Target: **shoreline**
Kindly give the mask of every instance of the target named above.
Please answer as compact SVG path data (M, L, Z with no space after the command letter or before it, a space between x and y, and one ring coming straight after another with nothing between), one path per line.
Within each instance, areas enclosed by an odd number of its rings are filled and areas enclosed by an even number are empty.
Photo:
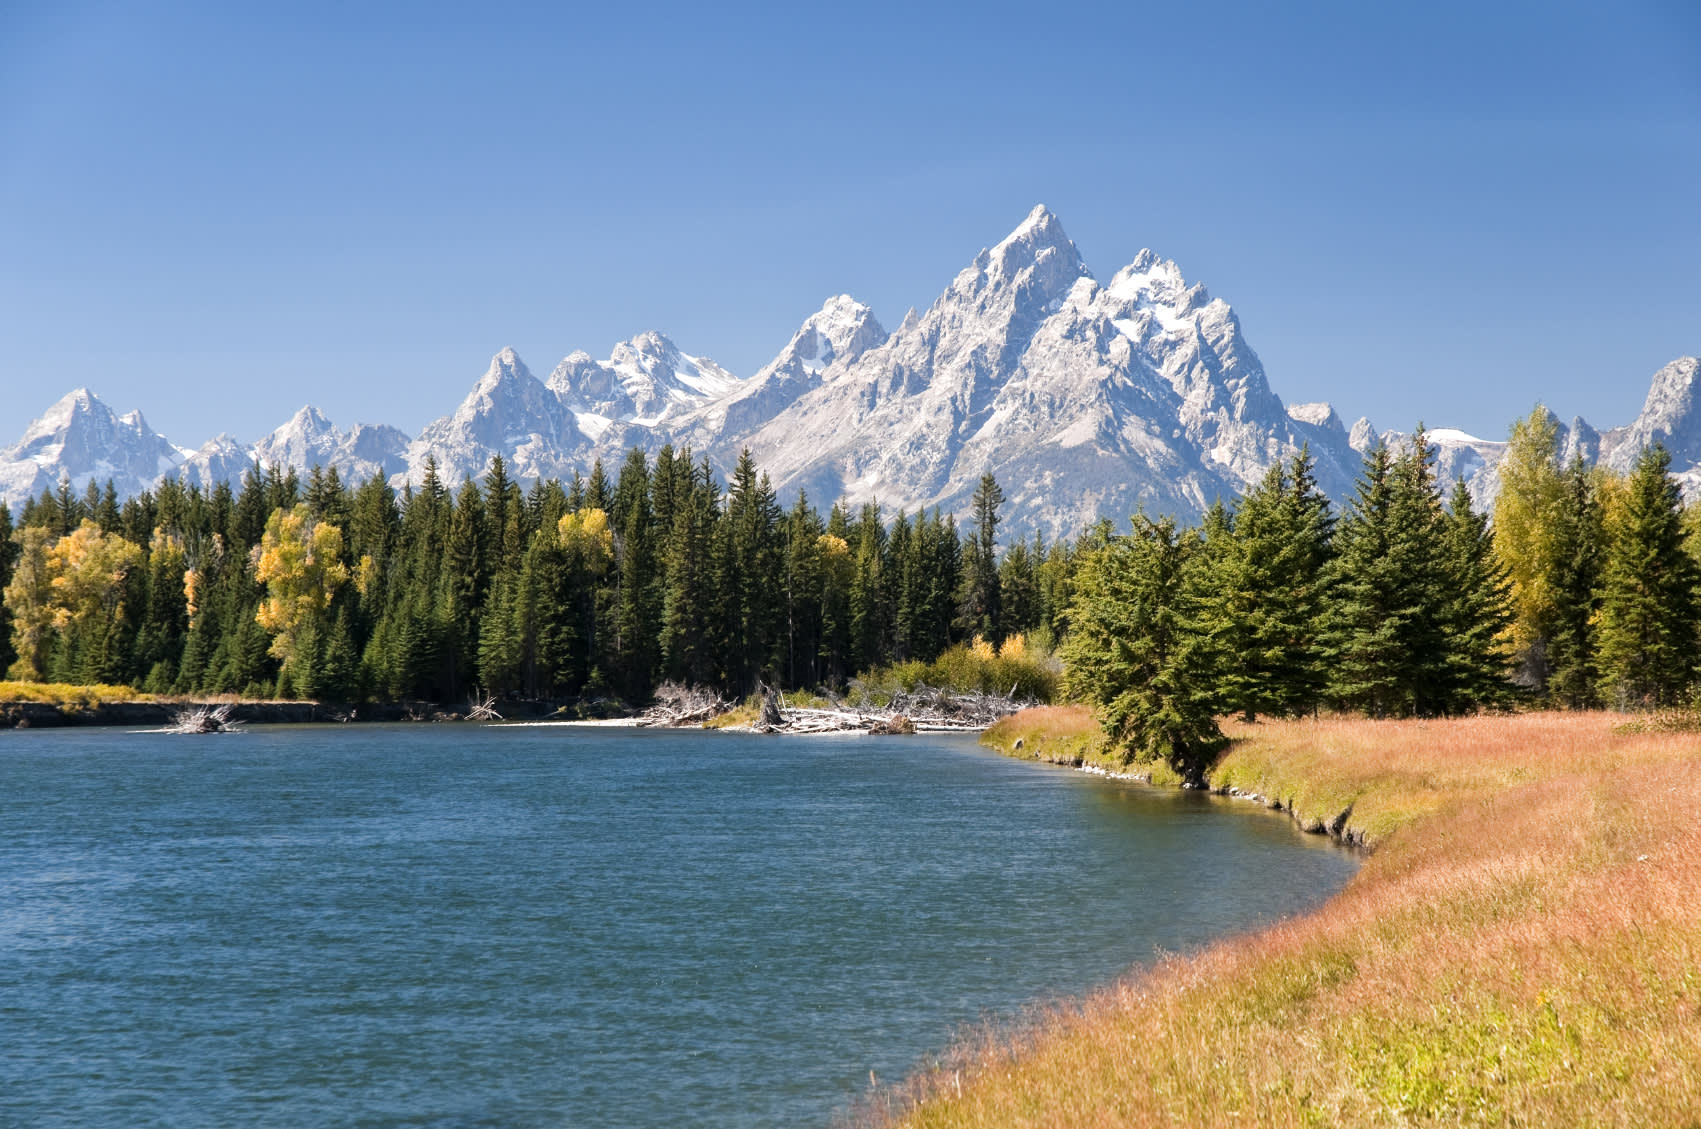
M1210 792L1285 812L1300 828L1365 852L1362 868L1346 888L1308 914L1128 973L1112 985L1061 1005L1028 1029L983 1032L948 1050L866 1112L868 1124L957 1127L1186 1124L1689 1124L1701 1106L1701 1061L1692 1056L1701 1032L1693 991L1694 954L1701 951L1701 908L1687 895L1701 879L1701 822L1681 797L1701 767L1701 742L1692 734L1625 732L1612 715L1540 713L1421 721L1326 719L1223 726L1234 740L1207 776ZM1008 756L1063 763L1092 775L1140 779L1102 764L1102 743L1079 718L1055 712L1018 721L983 742Z
M0 702L0 731L15 729L114 726L131 728L168 726L182 710L230 707L229 720L240 724L275 725L342 723L351 724L389 723L558 724L636 724L636 717L559 717L564 709L575 708L597 709L597 703L517 702L502 703L502 717L488 720L468 718L466 706L458 710L431 702L369 703L335 703L311 701L255 701L208 699L167 699L156 701L129 700L68 703L18 701Z

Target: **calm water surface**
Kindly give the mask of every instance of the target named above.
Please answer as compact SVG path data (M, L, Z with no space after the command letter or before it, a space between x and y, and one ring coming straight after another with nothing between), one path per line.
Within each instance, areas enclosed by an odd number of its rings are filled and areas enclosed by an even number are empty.
M256 727L238 735L192 738L91 729L0 733L0 1124L42 1126L823 1126L878 1078L895 1081L967 1024L1104 982L1134 963L1315 906L1349 878L1356 860L1252 806L1128 785L1001 758L962 738L782 738L569 727Z

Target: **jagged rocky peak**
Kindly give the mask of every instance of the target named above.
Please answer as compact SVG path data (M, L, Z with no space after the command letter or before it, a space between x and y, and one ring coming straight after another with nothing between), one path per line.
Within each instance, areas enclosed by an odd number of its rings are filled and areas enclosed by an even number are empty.
M534 379L530 371L512 347L504 347L494 355L486 372L474 390L492 388L507 384Z
M1580 415L1574 416L1569 426L1564 430L1561 454L1562 463L1569 464L1579 456L1587 463L1592 464L1599 459L1601 444L1601 434Z
M148 427L139 410L120 416L84 386L64 395L31 423L17 443L0 451L0 496L12 506L67 477L79 489L93 481L104 482L110 479L121 495L133 494L152 484L159 476L175 468L187 454Z
M1348 440L1350 448L1362 454L1367 452L1377 445L1380 440L1380 435L1368 417L1360 417L1351 427Z
M1697 412L1697 385L1701 370L1701 361L1693 356L1682 356L1662 367L1653 377L1642 411L1630 425L1613 436L1610 451L1603 442L1602 459L1615 469L1624 471L1632 468L1642 448L1656 443L1662 444L1672 453L1674 466L1682 467L1701 460L1701 412Z
M1068 238L1055 214L1042 204L1036 206L1023 222L999 243L977 256L970 270L979 275L973 283L994 287L1027 283L1048 302L1061 300L1076 280L1089 273L1073 242Z
M570 473L588 442L565 403L535 378L512 348L504 348L494 356L487 370L455 412L432 422L406 447L405 470L397 472L391 483L421 482L427 457L435 457L441 478L447 482L483 476L494 455L503 455L516 478L557 477Z
M165 477L176 477L185 484L210 489L220 482L236 483L255 461L254 449L241 443L228 433L220 433L191 454L174 473Z
M328 418L311 405L305 405L286 422L256 444L255 455L262 465L293 466L304 469L312 465L328 463L343 437Z
M775 367L794 359L807 373L816 374L837 361L850 362L885 341L888 335L875 317L872 308L842 294L828 299L819 311L807 318L782 353L769 367Z

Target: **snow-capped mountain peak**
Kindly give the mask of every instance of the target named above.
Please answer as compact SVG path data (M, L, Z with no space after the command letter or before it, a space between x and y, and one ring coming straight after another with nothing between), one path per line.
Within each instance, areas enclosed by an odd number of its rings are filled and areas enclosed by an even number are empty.
M450 485L465 478L481 479L495 455L502 455L516 478L569 476L588 440L575 421L572 412L553 391L536 379L512 347L500 350L455 413L430 423L406 449L406 471L396 474L396 482L421 480L427 457L436 458L439 480Z
M91 482L103 483L110 479L122 496L138 492L177 466L184 456L173 444L148 428L139 410L120 416L84 386L64 395L28 426L17 444L0 451L0 497L15 505L66 478L80 491Z

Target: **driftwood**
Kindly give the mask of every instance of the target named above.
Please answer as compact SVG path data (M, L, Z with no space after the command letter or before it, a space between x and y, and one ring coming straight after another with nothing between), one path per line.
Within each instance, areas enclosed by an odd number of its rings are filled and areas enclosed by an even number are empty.
M1009 695L948 691L919 685L914 691L899 692L882 706L841 704L831 709L786 707L783 697L771 690L765 691L761 718L744 728L761 733L817 734L860 731L874 735L884 735L929 732L966 732L982 730L1001 718L1036 703L1014 698L1014 687Z
M469 699L469 710L467 716L468 720L483 721L503 721L502 715L494 709L496 698L488 696L481 699L475 696Z
M715 692L701 687L690 687L670 682L658 687L655 693L655 703L638 718L638 726L671 727L698 725L726 711L734 703Z
M176 713L164 732L186 734L230 733L240 730L241 723L230 721L233 705L228 703L215 707L203 706L183 708Z

